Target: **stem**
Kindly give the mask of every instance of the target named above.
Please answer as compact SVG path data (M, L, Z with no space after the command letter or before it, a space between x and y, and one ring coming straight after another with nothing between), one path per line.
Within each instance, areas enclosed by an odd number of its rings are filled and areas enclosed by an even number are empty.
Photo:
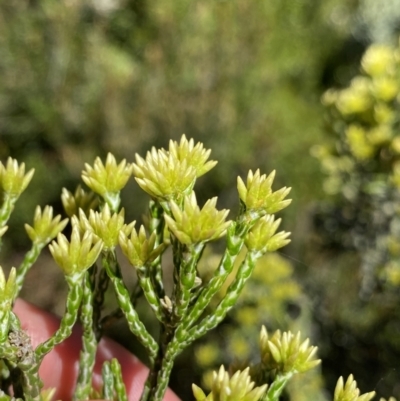
M81 303L83 295L83 290L81 285L82 281L82 277L80 274L79 278L66 276L70 288L66 303L65 313L60 323L60 327L52 337L43 343L37 346L35 350L36 356L40 364L46 354L50 352L54 347L62 342L71 335L73 327L77 321L79 307Z
M11 214L13 210L18 197L12 196L11 197L8 193L4 192L4 195L3 202L0 209L0 228L4 227L9 219Z
M95 286L93 304L93 325L96 335L97 341L100 341L102 335L103 329L100 319L101 319L101 313L103 306L105 297L105 293L107 290L109 283L109 278L104 268L102 268L99 273L97 283ZM95 279L92 281L95 282Z
M229 275L232 271L237 257L242 249L244 242L244 238L247 231L243 230L240 226L235 223L234 222L228 230L227 237L227 247L219 266L210 280L201 291L194 305L188 315L184 319L181 325L178 327L176 335L184 341L186 337L186 332L197 320L202 314L214 295L218 292ZM180 334L184 329L185 333Z
M129 293L124 284L121 278L117 277L106 258L103 258L103 263L107 272L114 286L114 289L117 297L118 303L127 320L128 325L132 333L134 334L149 353L150 364L153 365L155 359L158 351L158 344L149 333L144 325L140 320L138 314L131 304Z
M191 297L197 272L196 267L203 251L205 246L204 242L184 248L186 252L182 253L181 264L179 274L179 282L176 284L175 289L174 309L176 321L180 322L182 318L186 313Z
M163 238L164 226L165 222L163 217L164 211L163 207L157 202L152 199L149 203L150 219L149 226L149 230L150 234L155 232L156 234L155 248L163 243ZM162 263L161 265L162 258L160 254L151 264L151 272L150 276L152 279L153 286L158 294L159 299L163 298L165 294L163 280Z
M278 374L271 384L270 385L267 392L262 399L262 401L279 401L279 397L290 378L293 376L293 372L289 372L282 374Z
M245 259L242 263L232 284L229 286L225 296L220 302L214 312L206 317L197 325L189 330L183 325L177 329L176 339L178 340L179 348L182 349L186 347L191 343L218 325L225 317L231 308L235 305L240 294L243 289L245 284L250 277L254 269L256 261L262 254L258 252L248 252Z
M17 269L16 282L16 289L17 287L16 293L14 299L16 299L23 285L24 280L27 273L35 262L39 256L41 251L46 244L33 242L30 250L26 254L21 264Z
M79 368L79 374L77 382L77 386L74 395L74 400L88 400L92 389L92 373L94 368L96 351L97 351L97 341L93 324L93 302L94 300L92 284L88 272L86 272L84 280L82 304L81 308L80 317L83 329L82 345L82 349L80 353Z

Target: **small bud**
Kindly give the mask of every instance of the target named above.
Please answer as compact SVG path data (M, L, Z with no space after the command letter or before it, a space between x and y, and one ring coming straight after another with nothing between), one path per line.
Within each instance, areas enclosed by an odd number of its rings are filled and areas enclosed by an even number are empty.
M154 232L147 238L145 229L143 225L140 228L138 233L134 227L135 221L128 226L131 230L129 239L128 236L129 233L125 231L121 231L119 235L119 241L122 251L129 261L134 267L141 267L152 261L162 253L165 247L163 243L155 248L156 237L156 233Z
M124 225L124 211L123 207L119 213L111 213L110 207L106 203L101 212L96 212L90 209L89 217L88 219L82 210L79 211L79 221L75 215L72 219L73 221L73 225L79 225L81 233L87 230L91 231L103 241L104 247L105 250L114 248L118 243L120 233L125 232L127 236L131 231L135 223L134 222L128 225Z
M161 305L170 313L171 313L173 309L173 305L171 300L166 294L160 301Z
M285 187L275 192L272 192L272 185L275 175L275 170L267 177L265 174L261 175L259 169L254 173L250 170L247 177L247 185L243 181L239 176L237 182L237 187L241 201L245 204L246 208L251 210L262 209L269 214L273 214L286 207L291 203L291 200L283 200L292 189Z
M279 330L275 332L272 338L268 339L268 334L264 326L261 331L260 338L261 358L264 365L269 369L276 369L283 373L291 372L296 373L304 372L311 369L319 364L322 361L313 359L318 347L309 346L309 339L307 339L300 344L300 331L295 335L289 331L282 334Z
M71 217L74 215L78 215L79 209L82 209L85 214L88 215L90 210L95 209L98 205L98 199L93 192L87 192L82 189L80 185L76 189L74 194L64 188L62 190L61 200L65 211L68 216Z
M82 178L86 185L94 191L103 197L113 210L117 210L120 200L119 193L126 184L132 172L132 165L126 163L125 159L123 160L117 165L115 157L110 153L108 153L105 165L102 162L100 158L96 158L92 168L89 164L85 164L86 171L82 171Z
M197 143L195 147L193 139L187 141L186 137L182 136L180 143L170 141L169 150L161 149L157 150L153 147L150 153L148 151L145 159L136 154L136 163L133 164L133 172L136 180L142 189L147 192L150 196L167 200L179 200L182 196L190 193L194 185L196 178L204 174L216 165L215 161L207 161L210 154L210 150L205 150L202 143Z
M375 395L375 391L359 395L361 391L357 388L357 384L352 375L350 375L347 380L345 384L344 383L343 377L340 377L337 383L334 393L334 401L370 401Z
M204 392L197 386L193 384L192 388L196 401L210 400L211 401L236 401L240 400L253 401L258 401L265 393L268 386L265 384L259 387L254 387L255 383L251 379L248 368L242 371L236 371L232 377L225 370L222 365L219 371L213 373L213 380L211 388L211 393L206 397Z
M25 165L23 162L19 167L17 160L13 159L9 157L5 167L0 161L0 186L6 194L14 198L18 198L28 185L32 178L34 173L34 169L32 169L27 173L25 175Z
M278 249L286 245L291 241L287 237L291 234L283 231L276 234L275 233L281 221L281 219L274 221L274 215L267 215L262 217L261 217L247 235L245 242L248 249L252 251L257 251L263 253L276 251Z
M201 210L197 204L195 193L193 192L184 198L183 207L182 211L177 204L172 201L170 205L173 218L164 214L165 221L168 227L181 243L188 245L211 241L222 237L231 223L231 221L225 221L230 210L225 210L218 211L216 208L217 197L208 200Z
M196 176L199 177L203 175L213 168L217 163L217 161L207 161L210 155L211 149L205 150L203 144L199 142L195 146L193 138L188 141L184 134L181 138L179 145L177 142L170 140L169 147L169 151L176 159L181 161L186 160L190 166L194 167L196 171Z
M50 251L57 264L61 267L65 275L73 277L74 276L80 277L82 273L94 264L98 257L103 247L103 242L97 239L94 234L88 231L81 236L77 227L73 227L70 243L62 233L58 234L57 241L53 241L49 246Z
M68 222L68 218L61 221L61 215L57 215L57 216L53 218L53 208L49 206L45 206L42 214L41 207L37 206L34 217L33 227L25 223L25 228L29 237L33 243L38 244L46 245L48 243L60 233L64 229Z

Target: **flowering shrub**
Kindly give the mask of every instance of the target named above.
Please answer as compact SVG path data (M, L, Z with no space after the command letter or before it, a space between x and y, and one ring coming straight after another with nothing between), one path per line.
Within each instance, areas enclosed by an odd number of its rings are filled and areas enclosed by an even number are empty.
M92 376L97 346L102 334L102 324L109 316L103 316L104 293L110 283L130 329L147 351L150 371L140 400L161 400L166 390L175 358L187 347L221 322L234 305L252 273L259 258L286 245L290 233L277 232L280 222L273 215L289 205L290 200L285 199L290 189L271 190L275 173L267 175L250 171L245 181L238 177L240 208L237 218L227 221L228 211L216 209L217 199L213 197L200 209L194 191L196 179L210 170L217 162L208 160L210 151L183 136L179 143L171 141L168 149L152 149L145 158L136 155L136 163L118 162L110 153L104 164L98 157L92 166L86 164L81 178L94 193L86 192L79 187L74 194L63 189L62 200L71 224L71 236L62 233L69 220L54 216L51 207L37 208L32 226L25 226L33 245L18 268L12 268L7 280L0 268L0 400L48 400L52 394L43 390L38 371L44 356L70 336L73 328L79 320L83 327L78 379L75 388L74 399L85 400L92 396L118 400L127 400L120 367L116 359L103 363L103 388L92 388ZM298 334L276 331L271 337L263 326L260 336L260 359L258 363L230 374L223 367L214 375L209 396L194 384L193 391L196 400L256 400L277 401L291 376L311 369L321 362L315 358L316 348ZM29 339L11 308L20 291L27 273L44 247L48 245L52 256L63 272L69 288L64 315L55 334L33 349ZM10 158L5 165L0 164L0 181L2 192L2 202L0 210L0 236L6 234L8 221L16 202L31 180L34 171L25 172L25 166ZM135 271L141 291L159 321L161 333L158 341L151 335L137 313L134 300L122 277L116 247L121 249ZM135 222L125 222L120 193L132 174L141 188L150 195L148 224L137 229ZM197 267L207 243L225 237L226 247L218 266L207 280L200 276ZM335 390L334 401L369 401L375 393L360 395L351 375L345 384L341 378ZM167 248L172 248L174 286L168 294L164 286L162 259ZM207 308L233 271L235 261L245 248L245 255L221 298L213 309Z

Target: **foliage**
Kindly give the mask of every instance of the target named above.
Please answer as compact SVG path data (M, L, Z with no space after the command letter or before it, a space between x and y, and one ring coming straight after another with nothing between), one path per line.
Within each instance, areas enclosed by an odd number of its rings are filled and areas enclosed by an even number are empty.
M193 189L196 179L216 164L207 160L211 152L183 136L180 143L171 141L168 150L152 148L145 160L138 156L136 164L129 164L124 160L118 164L110 153L104 165L98 158L92 167L87 164L82 174L83 181L100 197L100 211L89 210L88 217L81 208L78 215L71 216L72 232L70 238L61 233L67 223L58 216L53 219L52 208L37 209L33 226L25 226L32 241L32 248L19 268L13 268L7 281L1 272L1 361L4 368L2 379L2 390L14 389L15 398L40 399L41 382L38 376L39 367L45 355L71 335L72 329L79 319L84 328L79 377L75 390L77 399L87 399L93 391L91 381L97 344L102 335L101 323L108 319L100 314L108 281L112 283L119 306L127 321L130 329L148 352L150 371L141 399L159 400L163 398L175 358L182 350L221 322L234 304L255 267L255 262L268 251L277 249L289 243L287 232L276 233L279 222L274 220L273 213L287 206L291 202L284 199L290 190L272 191L273 176L249 172L246 185L239 177L238 186L241 207L238 217L232 221L226 221L227 211L216 211L216 198L211 200L200 210ZM64 316L55 334L26 355L18 350L18 343L28 347L29 339L11 309L27 271L32 267L41 249L56 237L49 246L51 254L64 273L69 289ZM158 343L149 333L140 319L123 280L115 250L118 243L136 271L140 288L160 323L162 333ZM124 209L120 209L120 192L133 172L139 185L151 195L148 237L143 226L136 232L135 222L124 224ZM9 159L7 166L0 165L2 189L1 225L3 236L14 205L32 177L33 170L25 174L23 165L19 166L15 160ZM285 369L285 375L293 369L297 372L310 367L307 362L312 356L305 343L298 345L298 337L285 333L281 345L279 337L273 349L275 360L282 348L281 360L290 359L293 366ZM207 242L226 236L227 247L218 267L208 281L200 280L196 267ZM213 297L220 289L233 269L235 260L246 243L247 252L225 294L212 312L203 313ZM171 294L165 293L162 266L162 255L168 246L172 246L174 267L174 287ZM103 396L112 395L114 390L105 387L110 382L107 375L113 375L116 383L121 383L120 369L116 361L111 361L103 370ZM65 206L88 204L87 199L93 199L78 190L74 199L72 193L62 192ZM115 386L117 399L126 399L123 387ZM11 370L18 370L20 375L8 375Z
M322 98L328 112L327 127L330 137L327 145L314 146L313 152L320 160L327 177L323 187L330 196L325 204L320 204L316 214L317 232L325 249L336 249L334 260L326 264L325 272L314 279L316 283L323 286L324 298L320 311L326 307L332 320L330 325L336 325L351 336L353 342L360 342L355 348L362 350L364 341L372 341L381 347L381 353L374 360L375 371L380 375L385 374L385 365L392 364L392 355L397 354L399 347L389 328L397 324L399 318L395 306L399 303L398 290L400 265L398 245L399 231L399 168L400 158L398 124L400 105L399 91L400 85L400 46L374 44L368 48L361 61L361 73L353 78L348 87L328 90ZM344 289L359 286L359 294L352 294ZM331 264L337 265L334 272Z

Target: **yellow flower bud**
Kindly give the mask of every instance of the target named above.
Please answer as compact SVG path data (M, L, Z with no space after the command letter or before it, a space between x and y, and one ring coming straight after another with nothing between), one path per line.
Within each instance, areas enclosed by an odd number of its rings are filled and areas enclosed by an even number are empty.
M357 384L352 375L350 375L347 380L345 384L344 383L343 377L340 377L337 383L334 393L334 401L368 401L372 399L375 395L375 391L360 395L360 391L357 387Z
M275 175L275 170L267 177L265 174L261 175L258 168L254 174L250 169L247 178L247 182L245 185L242 179L238 176L237 187L241 201L246 205L246 208L251 210L262 209L268 214L272 214L288 206L291 202L291 200L283 200L292 189L284 187L275 192L272 192L272 185Z
M58 233L62 231L68 223L68 218L61 221L61 215L57 215L57 216L53 218L53 208L49 206L45 206L43 213L39 206L36 207L34 218L33 227L25 223L25 228L29 237L33 243L45 245L46 244L56 237Z
M183 206L182 210L175 202L171 202L170 206L173 217L164 214L165 221L168 227L181 243L186 244L197 244L202 242L206 242L217 239L223 236L232 221L225 221L230 210L225 210L218 211L216 208L217 196L207 201L201 210L197 204L195 193L193 192L184 198Z
M17 199L24 190L25 190L32 178L34 173L34 169L32 169L27 173L25 175L25 164L18 165L18 161L9 157L5 167L0 161L0 186L6 194Z

